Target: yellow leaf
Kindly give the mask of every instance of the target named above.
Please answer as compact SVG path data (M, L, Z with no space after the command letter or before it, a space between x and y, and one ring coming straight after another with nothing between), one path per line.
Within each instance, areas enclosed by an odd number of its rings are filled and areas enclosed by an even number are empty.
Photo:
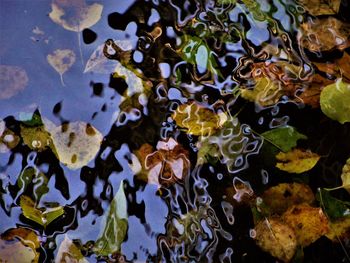
M299 205L296 205L288 209L282 216L283 221L291 227L295 231L298 245L305 247L311 244L329 231L328 220L321 208L316 208L312 207L307 204L303 204Z
M333 222L330 222L330 230L326 235L326 237L335 242L339 241L339 239L344 239L349 237L350 235L350 216L346 216L346 217L341 218Z
M74 64L76 60L76 56L74 52L72 50L66 49L56 49L53 54L51 54L47 55L47 60L50 65L59 73L61 80L62 85L65 86L63 79L63 74Z
M350 158L349 158L346 163L343 167L341 177L342 181L342 185L344 189L346 189L350 194Z
M88 263L88 262L84 257L78 247L65 235L65 237L63 241L62 241L58 250L57 255L55 259L55 263L67 262L84 263Z
M327 15L336 15L338 12L340 8L341 0L328 0L324 1L320 0L298 0L298 1L310 14L314 16Z
M20 67L16 66L0 65L0 99L8 99L14 96L25 88L28 82L28 77L26 71Z
M320 156L310 151L306 151L298 149L293 149L293 150L286 153L282 152L281 152L276 155L276 159L279 161L276 165L276 167L280 169L289 173L302 173L307 171L313 168L317 163L320 158Z

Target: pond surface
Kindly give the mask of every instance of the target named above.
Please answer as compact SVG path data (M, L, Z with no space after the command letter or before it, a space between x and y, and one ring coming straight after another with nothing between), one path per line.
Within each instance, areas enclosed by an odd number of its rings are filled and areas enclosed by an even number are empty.
M350 1L234 0L195 0L187 1L165 0L134 1L128 0L35 0L1 0L0 5L0 205L0 262L277 262L350 262L350 161L350 73Z

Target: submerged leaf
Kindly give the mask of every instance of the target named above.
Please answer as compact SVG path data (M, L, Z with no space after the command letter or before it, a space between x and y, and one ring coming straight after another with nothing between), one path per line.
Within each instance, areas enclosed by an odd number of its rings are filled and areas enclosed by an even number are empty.
M100 148L102 142L103 136L98 130L91 125L83 122L72 122L58 127L51 133L54 145L56 150L55 153L60 161L66 166L71 169L78 169L88 164L92 160L93 160Z
M273 218L263 220L255 227L256 235L255 240L258 246L263 250L269 253L273 256L285 262L289 262L293 257L296 251L297 247L297 243L296 236L292 228L286 224Z
M328 191L321 189L318 192L316 197L322 207L327 215L331 220L333 220L341 218L345 216L349 216L350 214L350 202L346 202L338 199L332 196L329 191Z
M35 127L31 127L23 125L21 125L21 136L23 140L24 143L31 149L40 152L45 150L48 148L53 147L50 133L45 129L44 125Z
M276 167L280 169L289 173L302 173L307 171L313 168L317 163L320 158L320 156L310 151L306 151L298 149L293 149L293 150L286 153L282 152L281 152L276 155L276 159L279 161L276 165Z
M298 0L298 1L310 14L314 16L327 15L334 15L338 13L340 8L341 0Z
M61 80L62 85L65 86L64 82L63 81L63 74L75 63L76 57L75 52L69 49L57 49L51 54L47 55L47 60L50 65L59 73Z
M20 140L19 136L18 136L13 132L7 128L5 123L4 121L0 119L0 153L4 153L9 151L18 145L18 144Z
M0 65L0 100L3 99L8 99L14 96L25 88L29 80L26 72L23 68L16 66L4 65Z
M338 121L343 124L346 122L350 122L350 84L342 81L342 79L338 79L336 83L329 85L322 90L320 99L321 109L324 114L330 118Z
M301 205L296 205L290 208L284 213L282 217L283 221L287 224L293 229L296 234L297 241L299 246L305 247L311 244L329 231L328 220L321 208L312 207L307 204L299 204Z
M300 139L307 139L307 136L304 135L298 132L294 127L290 126L283 126L285 127L281 127L271 130L270 130L261 134L267 141L267 143L271 143L276 146L280 149L285 152L289 151L296 146L297 146L297 141Z
M104 216L103 222L104 222L103 230L96 241L93 249L96 254L100 255L107 256L111 254L121 252L121 244L123 243L125 236L127 232L128 225L127 202L126 197L124 191L124 184L122 180L121 182L118 191L112 201L108 210Z
M67 235L66 234L64 239L61 243L58 250L57 255L55 259L55 263L69 262L80 263L88 263L88 260L83 256L81 252L75 244L69 239Z

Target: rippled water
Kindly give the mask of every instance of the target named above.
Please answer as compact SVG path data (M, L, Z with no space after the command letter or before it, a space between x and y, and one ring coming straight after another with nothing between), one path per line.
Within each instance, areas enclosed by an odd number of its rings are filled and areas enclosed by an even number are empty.
M22 140L14 147L0 151L1 204L0 215L0 229L2 233L11 228L23 227L34 230L40 241L40 262L51 262L57 254L61 243L66 236L80 246L83 254L88 262L235 262L274 262L273 258L259 249L250 236L254 225L251 209L242 204L242 199L259 193L269 185L291 181L291 177L265 166L269 161L260 157L263 140L257 133L287 124L292 125L309 137L306 146L327 157L327 161L312 171L307 178L300 176L299 181L308 181L313 190L333 182L350 150L349 127L322 120L321 113L306 106L291 93L274 106L263 106L247 102L237 95L237 88L244 85L250 88L254 74L259 75L264 70L279 77L280 68L260 67L258 63L284 61L303 69L294 76L294 82L301 83L311 75L314 69L308 57L318 54L307 54L297 43L300 24L310 18L305 17L303 8L291 0L249 1L239 4L219 4L215 1L182 1L168 0L138 1L124 0L95 2L103 5L102 18L87 31L77 32L67 30L50 19L51 1L2 0L0 4L1 64L16 67L14 77L27 84L11 85L11 80L0 84L0 118L4 127L20 137L23 123L39 113L47 130L52 133L49 126L74 127L78 121L87 132L91 124L104 137L93 158L81 167L74 167L74 156L69 156L67 160L73 166L65 165L49 147L41 149L42 141L32 141L32 148ZM227 128L209 138L211 144L217 146L221 156L217 163L198 161L198 136L186 134L174 121L173 117L178 106L193 101L217 113L228 113ZM96 256L91 247L100 235L104 217L121 185L125 192L128 227L120 252L112 256ZM38 197L36 193L42 193L36 200L38 207L48 208L54 204L64 207L64 214L45 228L23 216L20 201L22 195ZM342 262L344 255L341 247L324 238L305 250L305 262ZM49 64L47 56L58 49L68 49L74 53L74 63L61 75ZM23 185L17 182L27 169L32 169L35 179ZM179 55L179 51L197 49L196 56L188 57ZM94 53L105 60L96 66L91 59ZM145 166L150 171L147 180L141 172ZM52 2L69 5L68 1L56 0ZM148 155L142 160L141 147ZM275 100L276 93L267 99ZM63 62L69 64L71 56ZM261 5L253 9L250 5ZM37 189L47 187L46 191Z

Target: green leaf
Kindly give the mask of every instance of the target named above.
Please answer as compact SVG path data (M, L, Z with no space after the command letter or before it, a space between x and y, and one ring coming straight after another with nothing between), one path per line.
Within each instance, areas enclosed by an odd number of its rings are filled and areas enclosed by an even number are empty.
M35 207L35 203L34 202L30 197L23 195L20 198L20 205L22 209L23 213L24 216L29 219L35 222L44 227L48 225L53 221L64 214L64 210L62 206L52 208L44 209L39 209Z
M325 212L332 220L344 217L345 216L349 216L350 214L350 202L346 202L333 197L330 193L330 192L326 190L320 189L316 195L316 199L320 202L321 206L325 211Z
M97 240L93 249L96 254L100 255L107 256L114 253L120 252L121 248L121 244L123 243L125 236L127 232L128 225L127 202L124 191L124 185L123 181L121 181L119 189L112 201L108 210L103 220L103 230Z
M338 79L336 83L327 86L322 90L320 98L320 103L322 112L328 117L334 120L339 121L342 125L346 122L350 122L350 84L343 82L342 79Z
M47 177L42 173L36 172L36 170L32 167L26 167L21 173L18 178L17 183L18 187L22 190L22 192L26 191L27 187L31 184L33 185L33 193L35 198L34 199L38 202L42 196L48 192L49 188L47 187L48 181Z
M307 139L307 136L304 135L298 132L294 127L290 126L286 126L278 128L268 131L267 131L261 134L267 142L281 149L282 151L287 152L289 151L296 146L297 146L297 141L300 139Z

